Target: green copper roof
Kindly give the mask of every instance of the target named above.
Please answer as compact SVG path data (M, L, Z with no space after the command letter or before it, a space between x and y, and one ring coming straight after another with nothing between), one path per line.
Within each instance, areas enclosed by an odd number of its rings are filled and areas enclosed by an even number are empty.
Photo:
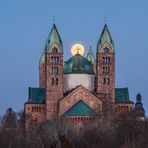
M92 63L95 63L95 58L93 53L91 49L91 45L90 48L90 49L87 55L87 59Z
M111 36L107 26L106 23L103 29L102 33L99 40L97 44L97 51L100 51L101 47L107 42L112 49L114 49L114 43Z
M72 57L66 62L65 61L64 70L64 74L78 73L93 74L94 74L93 67L90 61L86 60L88 59L84 57L79 54L77 54Z
M44 50L39 60L39 64L40 64L44 63L45 59L45 52Z
M98 114L93 110L86 104L82 101L81 100L74 105L67 111L64 113L64 116L94 116Z
M63 48L63 44L60 36L57 29L55 24L54 24L48 37L46 42L45 49L46 50L47 50L51 47L54 42L56 42L62 50Z
M45 89L43 88L33 88L29 87L28 102L25 103L28 103L33 104L44 103L45 99Z
M134 103L129 99L129 95L128 88L116 88L115 91L115 102L118 103Z

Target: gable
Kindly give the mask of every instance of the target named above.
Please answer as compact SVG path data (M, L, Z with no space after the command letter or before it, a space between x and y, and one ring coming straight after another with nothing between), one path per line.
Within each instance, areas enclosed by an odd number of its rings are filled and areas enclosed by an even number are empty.
M59 115L62 115L67 111L73 106L80 101L82 101L93 110L97 113L101 111L102 111L102 101L93 94L91 92L81 85L79 86L78 86L72 91L67 95L59 101Z
M93 110L86 104L82 101L81 100L79 101L74 105L67 111L64 113L64 116L94 116L98 114Z

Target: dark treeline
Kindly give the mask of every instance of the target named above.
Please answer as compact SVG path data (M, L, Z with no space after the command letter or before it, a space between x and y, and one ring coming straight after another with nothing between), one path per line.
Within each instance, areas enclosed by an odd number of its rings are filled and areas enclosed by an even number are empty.
M9 110L11 114L7 114L2 117L2 124L0 128L0 148L148 148L148 120L142 120L137 117L136 112L130 111L131 112L122 113L117 115L116 113L110 113L105 119L102 115L98 116L96 120L92 123L85 124L82 126L76 127L76 125L69 121L63 118L56 119L39 124L32 120L30 128L26 133L24 129L24 124L23 113L19 113L15 114ZM16 119L19 118L19 121Z

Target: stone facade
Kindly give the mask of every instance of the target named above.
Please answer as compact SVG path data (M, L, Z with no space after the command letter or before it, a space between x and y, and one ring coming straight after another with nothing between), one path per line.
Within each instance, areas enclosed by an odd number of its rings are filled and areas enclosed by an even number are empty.
M64 116L69 120L71 120L77 123L87 123L89 120L94 121L95 116L92 116L89 110L93 112L93 115L95 114L104 113L113 109L120 111L125 111L133 109L133 102L129 100L128 92L126 88L122 90L118 90L118 94L115 94L115 51L112 38L106 25L105 26L98 42L97 47L96 60L91 56L87 56L89 57L90 63L86 58L79 55L73 59L79 59L80 65L75 61L69 63L68 67L71 71L71 73L65 73L68 75L73 74L72 63L77 63L77 67L73 67L73 68L77 69L77 73L81 70L84 75L89 73L89 72L93 73L93 80L87 83L93 82L89 86L95 87L90 90L84 85L79 83L75 84L75 88L69 88L69 92L67 87L64 93L64 85L63 54L63 50L62 41L55 25L53 27L47 40L44 52L40 60L39 71L39 88L30 89L28 102L25 103L24 111L26 119L25 124L27 128L29 123L32 120L36 120L39 122L52 119L60 116ZM72 109L77 112L72 114L73 115L66 116L64 114L76 105L80 101L82 102L75 107L81 106L84 108L78 108L80 115L76 108ZM93 61L91 61L91 57L92 57ZM74 82L80 82L78 80ZM93 72L90 70L94 69ZM69 82L71 81L69 78Z
M26 122L25 123L25 127L28 127L29 123L33 120L39 122L40 123L44 121L45 121L46 117L45 116L45 104L26 104L24 108L25 113L26 117L25 115Z
M84 87L81 85L79 86L69 94L65 97L60 100L59 103L59 116L63 115L64 113L80 100L81 100L87 104L89 106L95 111L98 113L102 111L102 101L99 99Z
M63 54L62 49L60 49L58 45L55 42L51 47L51 48L46 51L45 56L45 69L46 87L46 118L49 119L53 119L51 118L57 117L58 113L58 102L63 96Z
M97 67L96 74L96 78L97 82L96 84L97 88L96 89L98 97L102 95L102 94L106 94L106 96L111 102L115 103L115 54L113 50L108 44L109 43L105 43L101 48L99 52L98 50L97 56L96 67ZM106 50L108 51L103 51Z

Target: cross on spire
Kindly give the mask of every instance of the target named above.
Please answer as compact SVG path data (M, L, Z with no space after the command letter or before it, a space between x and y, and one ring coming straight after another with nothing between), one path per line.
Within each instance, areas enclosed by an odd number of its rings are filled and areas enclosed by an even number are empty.
M55 16L53 16L53 24L55 24Z
M80 49L77 45L77 50L76 48L77 52L78 53L79 53Z
M104 16L104 21L106 25L107 23L107 16Z

